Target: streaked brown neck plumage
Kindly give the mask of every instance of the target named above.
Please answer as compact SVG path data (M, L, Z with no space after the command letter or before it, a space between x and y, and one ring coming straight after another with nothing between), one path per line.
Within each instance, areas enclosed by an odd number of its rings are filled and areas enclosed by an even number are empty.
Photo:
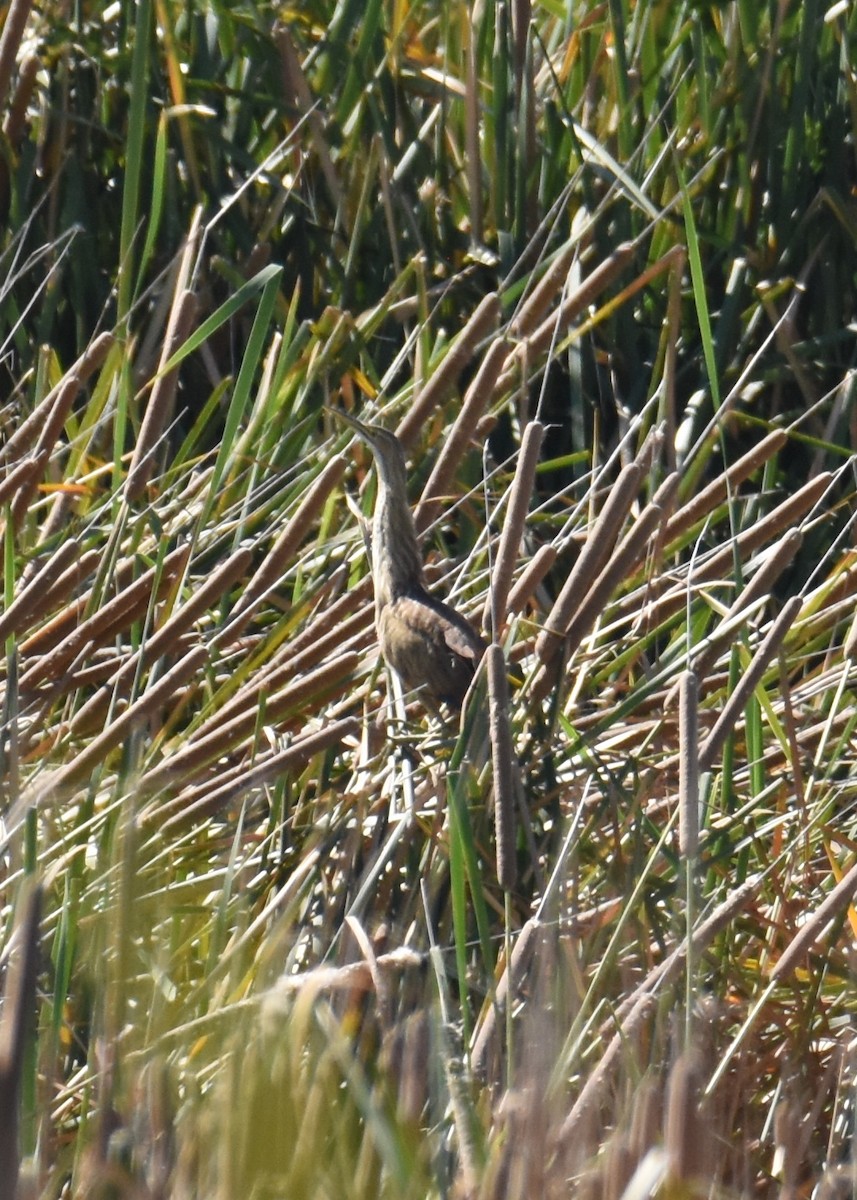
M376 605L377 609L423 586L422 564L413 516L407 501L406 465L401 447L393 436L388 434L381 443L374 446L377 467L378 487L373 522L372 555Z

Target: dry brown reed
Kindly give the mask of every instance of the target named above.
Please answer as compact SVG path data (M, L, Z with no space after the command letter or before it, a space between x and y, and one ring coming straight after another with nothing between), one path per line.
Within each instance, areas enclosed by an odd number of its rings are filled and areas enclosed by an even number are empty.
M783 571L789 566L803 541L803 534L798 530L793 529L788 532L774 547L745 587L739 592L715 629L707 636L705 647L694 658L694 669L699 679L704 679L713 665L725 642L735 636L735 619L742 611L750 609L758 600L769 597L770 590ZM665 704L670 707L679 688L676 684L668 694Z
M497 293L488 293L480 302L432 375L414 399L406 415L396 428L395 432L404 446L409 447L434 409L444 402L455 387L460 373L473 357L480 342L496 328L501 314L501 304Z
M467 389L461 409L446 438L414 513L415 522L418 532L423 532L440 514L461 460L471 442L480 418L493 397L494 388L506 351L506 344L501 337L491 342L474 379Z
M492 628L495 638L507 621L507 604L532 497L544 429L540 422L534 420L525 427L514 479L510 489L487 598L484 606L482 620L483 628Z
M289 644L288 650L284 647L270 665L277 666L280 658L285 659L288 655L301 653L305 649L317 646L320 642L338 629L341 623L358 612L367 626L372 618L372 604L373 592L371 576L367 576L345 591L336 600L329 602L328 596L337 592L347 582L348 570L343 566L340 570L333 572L316 597L317 613L303 629L299 630Z
M639 517L624 536L577 608L565 631L564 640L567 653L573 653L598 617L613 592L642 559L663 518L665 508L654 498L642 511ZM674 483L677 477L672 475L664 484ZM669 499L669 488L665 488L665 500Z
M799 1194L798 1189L801 1154L803 1112L793 1096L786 1095L779 1101L774 1112L773 1131L773 1161L771 1174L782 1181L778 1200L794 1200Z
M369 642L371 619L371 610L364 608L315 643L305 646L303 650L297 652L291 643L281 649L277 656L262 670L255 672L247 683L219 708L220 719L229 722L240 714L259 707L261 696L275 692L315 666L333 650L348 648L350 640L358 634L367 634L361 641Z
M572 238L555 255L547 269L520 305L510 324L510 333L517 338L527 338L542 318L555 297L565 283L571 268L581 250L578 238Z
M33 560L34 572L12 601L0 615L0 641L25 628L35 620L55 602L57 597L54 587L61 579L65 579L70 569L79 575L75 565L80 560L81 546L79 539L70 536L67 540L39 564L37 560ZM95 562L100 559L100 555L94 555Z
M776 654L802 606L802 597L796 596L788 600L753 656L752 660L725 704L720 715L699 749L699 768L705 772L710 769L750 696L761 680L772 658Z
M307 491L296 512L279 535L256 572L252 577L236 607L234 618L242 617L248 620L258 604L285 573L294 555L312 524L320 514L331 492L344 476L347 465L346 459L341 455L336 455L328 461Z
M646 1019L653 1015L658 997L678 980L686 965L688 946L684 939L662 960L630 994L622 1000L601 1031L603 1036L613 1034L596 1067L591 1070L561 1129L561 1136L572 1136L577 1123L586 1113L599 1104L610 1086L611 1073L617 1065L627 1041L636 1037ZM761 880L756 877L738 886L694 931L692 937L692 954L696 960L711 942L749 903L759 888Z
M668 1176L672 1187L690 1184L705 1157L707 1130L700 1118L702 1083L699 1067L692 1052L687 1052L678 1058L671 1069L668 1082L665 1129L665 1143Z
M250 708L258 707L260 695L274 690L293 679L297 674L319 663L334 649L356 648L348 644L356 640L358 648L370 642L373 620L371 578L366 578L354 588L348 590L334 603L321 606L317 616L255 671L247 683L240 687L230 699L225 700L219 710L222 719L227 721ZM230 624L211 640L221 648L235 643ZM344 580L347 573L343 570L339 575L338 587ZM315 600L321 605L326 589Z
M32 468L27 478L22 481L11 505L13 523L17 528L24 518L36 492L57 440L62 431L81 386L81 380L76 375L67 375L57 390L54 402L45 418L45 422L30 460Z
M694 671L684 671L680 679L679 706L679 849L685 859L695 859L698 849L699 821L698 707L698 677Z
M572 620L585 598L587 589L606 563L615 545L620 529L638 494L643 476L643 469L639 463L633 462L624 467L609 492L602 509L565 583L559 593L545 622L536 644L536 656L544 663L550 662L562 647L562 641Z
M125 482L125 497L132 504L142 493L150 480L154 470L158 445L173 406L178 382L178 366L165 374L159 374L151 391ZM193 291L186 289L177 296L170 312L159 367L159 372L187 339L195 323L199 309L199 300Z
M182 685L200 672L208 660L208 647L196 646L153 684L134 702L63 767L51 776L50 788L62 797L75 784L81 781L105 759L109 752L126 739L161 707L175 701L175 694Z
M36 1009L36 993L39 968L40 921L42 906L42 887L31 880L25 892L19 899L19 914L14 940L17 944L5 979L5 993L0 1024L0 1200L21 1200L18 1186L21 1151L19 1141L21 1084L25 1055L30 1042L29 1031Z
M488 1058L488 1053L496 1034L498 1013L502 1012L506 1005L514 1002L517 988L530 962L535 944L535 936L541 927L537 919L531 917L524 924L517 935L509 961L505 965L496 987L494 1002L485 1006L481 1023L477 1025L472 1043L470 1059L474 1071L479 1075L485 1075Z
M32 6L31 0L12 0L8 8L0 37L0 105L5 108L18 53Z
M631 243L623 243L606 259L593 270L573 293L565 298L556 312L552 313L523 341L518 344L509 354L498 384L500 390L510 390L523 369L530 363L534 363L547 353L556 336L558 330L563 331L599 296L632 261L636 247Z
M227 721L223 721L220 711L184 740L182 747L144 774L140 782L141 790L152 793L189 779L241 743L255 728L259 715L256 710L244 711ZM361 660L356 652L347 652L294 681L291 685L265 699L265 719L274 723L313 698L322 701L338 689L346 689Z
M149 636L139 650L124 660L119 670L114 672L107 681L107 686L92 695L74 715L68 731L73 735L79 730L90 728L102 718L112 698L123 698L141 667L148 667L163 655L176 653L178 641L190 628L193 623L203 615L244 576L252 558L249 548L241 548L224 561L212 574L193 590L187 602L171 615L162 626Z
M6 472L5 476L0 482L0 503L4 504L17 494L20 489L26 486L36 469L36 461L33 455L22 459Z
M343 190L324 131L324 124L315 104L288 26L280 21L274 26L273 40L280 57L284 94L293 101L304 118L308 120L314 149L317 155L322 174L334 206L340 214L344 235L349 238L347 207L343 203Z
M71 561L67 563L67 556L57 549L44 560L45 570L54 557L60 558L60 574L42 590L30 587L33 581L40 574L35 557L21 575L21 609L15 620L14 632L23 632L27 626L33 627L43 615L61 604L67 604L49 623L49 627L28 639L30 649L38 645L43 650L61 639L63 630L73 624L77 613L84 610L86 598L69 602L67 597L82 587L85 580L89 579L103 560L103 553L94 549L68 555ZM80 543L72 537L71 544L79 549ZM9 609L17 611L17 597Z
M748 478L773 457L788 441L787 435L780 429L770 433L732 464L715 479L679 507L666 525L666 539L672 541L685 533L722 503Z
M507 612L511 614L520 612L530 601L536 591L555 563L558 551L552 544L544 544L538 548L530 561L524 569L515 585L510 590L507 603Z
M489 705L489 730L492 756L496 867L499 885L506 893L514 889L516 876L515 859L515 780L509 706L509 695L505 656L500 644L492 643L486 652Z
M664 1107L660 1081L654 1074L650 1074L641 1081L634 1094L631 1121L630 1144L634 1162L639 1163L657 1141L662 1128Z
M650 602L647 618L650 624L657 624L685 606L688 586L695 588L705 582L732 577L732 567L736 556L745 562L768 541L799 526L800 520L821 498L832 482L832 475L824 473L809 482L775 508L697 564L690 575L690 580L685 579ZM623 603L639 607L639 596L634 593Z
M94 372L103 362L116 340L112 333L103 333L96 338L59 381L35 407L29 415L21 422L0 451L0 464L18 462L41 433L54 408L59 394L69 379L76 379L79 386L85 383Z
M3 122L3 132L10 146L17 147L27 127L27 117L42 65L40 57L35 54L27 54L19 65L18 76L12 99Z
M132 583L122 586L118 594L101 605L90 617L76 624L60 643L33 662L22 675L20 683L23 691L32 690L47 679L56 679L62 675L77 655L100 645L119 630L127 628L144 613L150 602L154 588L158 597L162 596L185 569L191 553L190 546L181 546L167 555L161 567L152 567ZM36 652L43 639L44 629L23 644L22 653L29 656Z
M639 291L648 286L663 273L669 272L671 277L682 270L686 259L686 252L684 246L676 245L658 260L647 267L603 306L599 317L615 311L635 296Z
M186 790L166 803L154 805L144 816L143 823L167 832L208 818L240 801L246 794L281 776L289 770L299 769L317 755L359 734L360 722L352 717L329 723L317 731L304 735L282 750L266 756L263 760L250 767L243 761L230 771L218 774L216 779Z
M801 964L812 946L832 920L839 916L854 900L857 895L857 864L855 862L815 911L807 917L798 934L794 937L776 963L771 973L771 980L784 980Z

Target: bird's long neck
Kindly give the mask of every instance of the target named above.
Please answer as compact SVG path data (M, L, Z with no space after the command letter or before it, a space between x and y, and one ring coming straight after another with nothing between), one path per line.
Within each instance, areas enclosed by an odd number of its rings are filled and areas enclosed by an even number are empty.
M379 608L423 585L422 565L413 517L406 500L401 496L393 493L383 475L379 473L377 498L374 512L372 554L376 607Z

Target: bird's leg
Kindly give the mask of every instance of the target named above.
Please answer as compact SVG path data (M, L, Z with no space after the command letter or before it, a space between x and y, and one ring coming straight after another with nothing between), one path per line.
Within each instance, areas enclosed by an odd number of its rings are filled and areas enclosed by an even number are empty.
M387 666L386 674L388 683L387 726L388 739L393 750L392 759L401 766L409 810L412 815L414 802L413 773L417 758L413 739L409 731L404 693L401 680L395 671ZM405 816L404 812L392 815ZM394 788L393 797L398 792Z

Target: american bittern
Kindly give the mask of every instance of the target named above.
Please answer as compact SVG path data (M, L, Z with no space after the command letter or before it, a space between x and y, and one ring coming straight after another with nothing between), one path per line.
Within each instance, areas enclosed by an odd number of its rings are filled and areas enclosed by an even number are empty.
M378 486L373 518L371 551L375 604L375 621L379 644L385 660L398 675L407 691L415 690L432 708L437 701L459 709L487 645L468 620L452 607L430 594L425 587L422 563L414 521L407 499L405 454L397 437L378 425L366 425L338 409L336 415L357 432L372 450L377 470Z

